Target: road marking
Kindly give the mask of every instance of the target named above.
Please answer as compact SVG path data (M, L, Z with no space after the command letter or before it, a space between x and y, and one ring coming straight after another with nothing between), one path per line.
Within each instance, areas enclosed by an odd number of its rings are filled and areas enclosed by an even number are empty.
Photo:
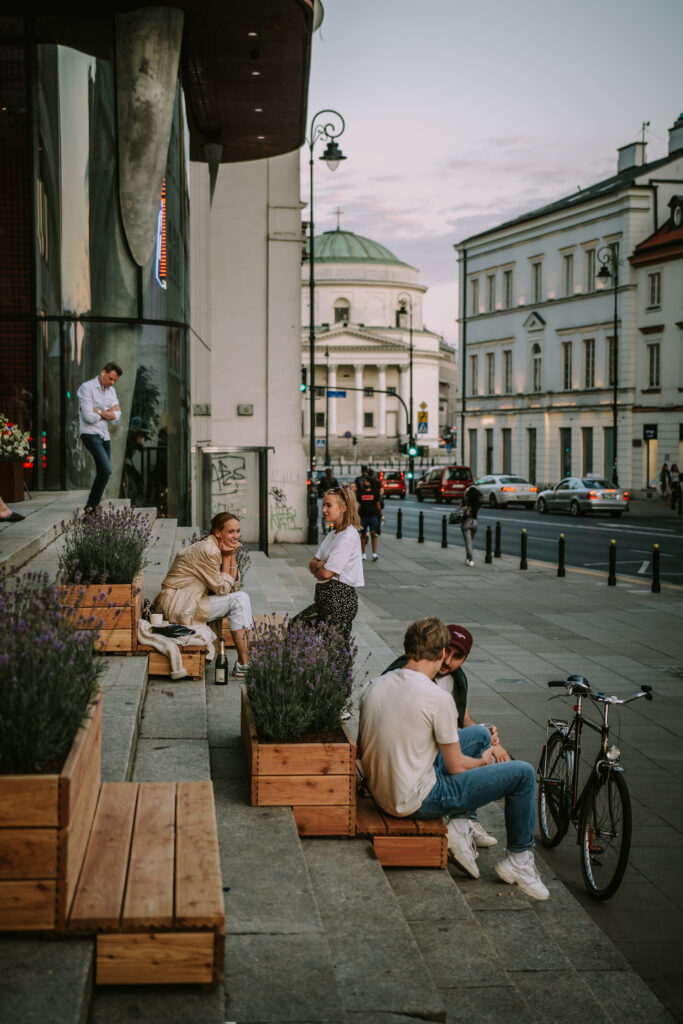
M649 560L647 560L642 562L640 569L638 569L638 574L644 574L646 573L649 566Z

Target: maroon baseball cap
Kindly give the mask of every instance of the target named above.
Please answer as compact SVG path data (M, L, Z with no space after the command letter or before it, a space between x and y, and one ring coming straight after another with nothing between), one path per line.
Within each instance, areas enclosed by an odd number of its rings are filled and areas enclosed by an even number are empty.
M473 642L472 634L464 627L459 625L449 624L447 627L450 639L450 645L457 647L466 658L470 654Z

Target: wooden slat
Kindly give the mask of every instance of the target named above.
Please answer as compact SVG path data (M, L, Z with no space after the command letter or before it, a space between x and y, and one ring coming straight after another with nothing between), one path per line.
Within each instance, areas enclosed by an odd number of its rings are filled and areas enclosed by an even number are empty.
M66 616L66 620L81 630L104 628L129 628L134 616L132 607L113 606L109 607L79 606Z
M111 630L103 630L99 632L93 631L94 650L100 652L125 651L133 650L132 635L130 629L115 629Z
M417 827L418 834L423 835L435 835L439 836L446 835L447 830L442 819L416 819L415 823Z
M132 584L100 584L83 586L78 584L63 585L59 587L59 603L66 606L79 605L86 607L101 607L134 605L138 596L143 592L144 575L140 574Z
M174 893L175 817L176 789L175 783L140 783L138 791L138 799L131 848L128 876L121 923L122 930L133 930L145 927L173 927Z
M54 828L29 829L15 828L13 829L0 829L0 879L45 879L57 877L58 855L58 830Z
M380 810L386 824L386 830L388 835L406 836L407 835L417 835L418 829L415 821L409 817L395 817Z
M84 930L102 928L117 928L119 924L128 865L129 848L133 825L138 786L133 783L104 783L101 787L99 800L82 870L68 923L69 930Z
M385 835L387 831L386 823L383 816L380 813L371 797L362 797L358 796L356 800L356 834L369 836L378 835Z
M206 926L223 927L225 916L212 782L207 781L177 784L176 826L175 924L177 928Z
M255 806L256 798L256 784L253 775L253 766L256 760L258 745L255 727L248 700L246 687L243 683L240 688L241 692L241 735L247 768L248 777L252 777L251 796L251 804Z
M254 777L257 784L257 806L277 806L349 804L350 798L349 776L338 775L332 776L259 776Z
M441 837L423 836L375 836L373 840L373 847L380 862L384 867L395 866L443 867L443 844L445 840Z
M340 835L353 835L355 832L351 805L347 806L293 806L293 812L299 834L311 836Z
M355 748L345 743L298 743L274 744L259 742L258 749L258 774L270 776L279 775L288 776L321 774L326 775L348 775L355 763Z
M42 880L0 881L0 930L16 931L33 930L53 930L55 921L56 882Z
M90 718L77 734L60 776L60 825L65 828L72 817L83 787L90 788L95 782L99 785L101 765L101 751L103 696L101 690L92 706Z
M148 671L149 675L170 677L171 673L170 659L164 654L146 645L138 645L136 652L149 655ZM193 678L198 679L203 678L205 669L205 660L206 652L202 650L181 649L181 654L183 666Z
M96 962L96 982L101 985L114 984L210 984L214 981L215 965L215 945L217 938L212 932L196 933L170 932L172 933L99 935L97 939Z
M3 827L38 827L57 826L59 822L59 775L1 775L0 780L0 819Z
M100 760L101 730L99 730L100 742L97 748L96 770L93 769L79 790L80 796L67 828L60 830L60 879L58 883L58 896L56 914L56 928L65 929L68 915L74 896L93 823L100 790Z

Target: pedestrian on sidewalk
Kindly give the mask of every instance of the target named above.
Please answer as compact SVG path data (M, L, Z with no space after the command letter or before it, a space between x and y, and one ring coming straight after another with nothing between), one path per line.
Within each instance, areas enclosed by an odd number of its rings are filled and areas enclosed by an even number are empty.
M675 510L680 500L681 489L679 469L676 463L672 463L670 471L671 497L671 508Z
M472 484L465 492L461 504L461 514L460 525L466 547L466 564L470 567L474 565L473 553L473 544L478 528L478 514L483 502L482 493Z
M167 621L187 625L202 624L226 617L239 655L232 674L238 678L246 676L248 664L248 632L254 627L249 596L242 589L236 554L241 545L239 517L231 513L223 511L212 518L210 535L176 556L157 596L154 601L154 611L162 613Z
M100 502L112 470L109 423L116 422L122 417L114 385L119 379L124 371L115 362L108 362L96 377L83 383L79 388L77 393L79 405L79 429L82 442L94 459L96 471L96 475L85 506L87 512L94 512Z
M356 494L359 507L360 519L360 536L362 555L362 560L366 560L366 552L367 534L370 533L371 540L372 560L376 562L378 558L377 547L377 539L381 531L380 521L382 513L378 482L369 476L362 476L360 486Z
M665 462L660 473L660 482L659 486L662 502L664 505L668 505L671 497L671 474L667 463Z
M323 520L333 526L333 530L325 536L309 566L309 570L316 580L314 602L298 614L291 622L313 623L322 622L335 627L349 640L353 621L358 611L358 600L356 588L364 586L360 539L358 531L360 523L356 498L350 488L342 486L329 490L323 497Z
M504 882L518 885L525 894L543 901L550 896L536 869L533 853L535 771L529 763L518 761L496 763L490 746L478 758L467 755L461 747L455 704L449 695L432 683L442 664L450 636L446 626L434 616L410 624L404 636L405 667L376 678L364 689L360 703L358 752L372 796L384 811L395 816L423 818L451 817L447 827L449 852L459 867L472 878L480 877L468 814L482 805L504 797L507 840L507 854L493 869Z

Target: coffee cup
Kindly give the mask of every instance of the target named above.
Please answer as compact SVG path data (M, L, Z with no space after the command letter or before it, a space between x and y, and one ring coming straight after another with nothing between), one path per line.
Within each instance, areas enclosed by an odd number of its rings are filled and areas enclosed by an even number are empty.
M152 626L161 626L163 623L163 615L160 613L152 613L150 616L150 622Z

